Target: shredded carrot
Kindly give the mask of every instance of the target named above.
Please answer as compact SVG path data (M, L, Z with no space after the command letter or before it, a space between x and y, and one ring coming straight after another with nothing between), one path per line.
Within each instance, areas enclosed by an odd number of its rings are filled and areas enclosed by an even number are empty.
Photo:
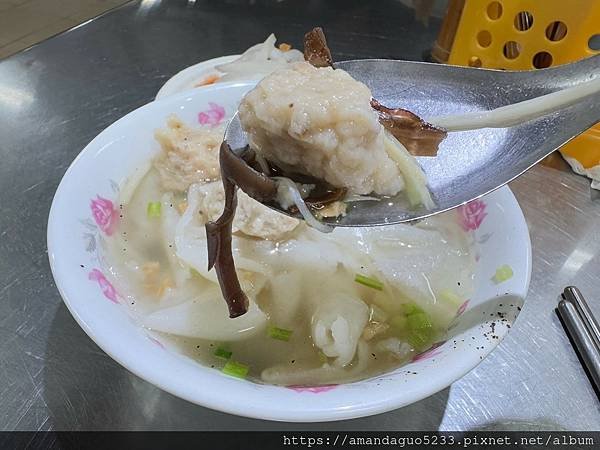
M286 52L290 50L293 47L289 44L285 43L281 43L279 46L279 48L282 52Z
M145 262L141 267L147 282L149 278L152 278L159 274L160 268L160 263L155 261Z
M144 281L143 286L147 292L160 298L164 295L167 289L173 287L173 281L167 276L161 278L160 273L160 263L155 261L151 261L142 265L141 268L144 275Z
M221 76L214 74L208 76L194 86L197 87L213 84L219 80Z
M167 289L172 288L173 286L172 280L168 277L164 277L158 286L156 290L156 294L159 298L163 296Z

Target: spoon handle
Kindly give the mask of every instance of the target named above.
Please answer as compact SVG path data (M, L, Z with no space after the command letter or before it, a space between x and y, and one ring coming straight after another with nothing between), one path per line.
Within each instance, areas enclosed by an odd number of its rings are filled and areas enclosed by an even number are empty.
M588 97L598 95L600 91L600 75L590 80L582 82L568 88L509 105L504 106L488 111L478 111L462 114L430 118L428 122L447 131L458 131L473 130L483 128L504 128L518 125L524 122L535 119L568 107ZM600 121L600 117L596 117L596 121Z
M538 87L543 86L548 88L553 91L568 88L590 80L600 75L600 53L570 63L554 66L547 68L524 71L508 72L504 72L508 78L512 78L513 81L528 87Z

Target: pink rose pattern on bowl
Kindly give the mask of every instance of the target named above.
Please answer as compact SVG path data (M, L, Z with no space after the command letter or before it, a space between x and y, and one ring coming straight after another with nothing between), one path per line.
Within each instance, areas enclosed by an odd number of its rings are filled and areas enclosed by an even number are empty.
M112 201L111 201L98 195L90 201L90 206L94 220L98 226L107 236L111 236L114 232L118 223L118 212L114 207Z
M459 215L460 224L465 231L474 231L478 229L487 215L486 210L486 205L484 201L478 199L470 202L457 208Z
M287 388L299 393L307 392L310 393L317 394L330 391L338 386L337 384L329 384L331 385L309 386L287 386Z
M100 270L95 268L88 275L88 279L92 280L97 282L105 297L110 300L114 303L119 303L118 298L118 294L115 288Z
M442 350L437 350L446 343L446 341L442 341L433 344L429 349L414 356L411 360L411 362L414 362L432 358L435 356L442 354Z
M97 194L95 199L90 199L90 207L94 221L98 229L107 236L111 236L117 229L119 220L119 212L114 206L112 201ZM487 215L485 202L481 200L475 200L457 208L459 224L467 232L477 231ZM88 275L88 279L97 283L105 297L115 304L119 303L119 294L111 283L100 269L94 268ZM209 109L198 113L198 122L203 125L216 126L222 123L225 117L225 109L216 103L209 102ZM436 342L430 349L412 357L411 363L427 360L444 353L443 347L446 341ZM299 393L322 394L334 389L339 386L333 383L332 385L310 386L287 386L287 388ZM93 246L88 245L87 251L98 251L93 234L87 233L83 235L92 240ZM470 300L466 300L459 308L456 314L457 318L464 313L468 306ZM165 348L161 342L148 334L149 339L158 346ZM118 184L111 180L111 186L118 196ZM486 235L478 243L484 243L490 236ZM90 223L86 221L82 221L87 228L91 228ZM97 254L95 259L102 260Z
M198 122L203 125L216 126L221 124L225 117L225 111L224 107L216 103L209 102L209 109L198 114Z
M455 317L457 318L458 317L464 313L467 308L470 301L471 300L466 300L466 301L461 304L461 305L458 309Z

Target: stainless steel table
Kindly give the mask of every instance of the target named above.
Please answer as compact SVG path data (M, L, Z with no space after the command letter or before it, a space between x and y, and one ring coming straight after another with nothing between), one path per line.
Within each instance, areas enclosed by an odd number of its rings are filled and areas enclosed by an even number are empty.
M239 52L272 32L297 46L304 31L316 23L325 26L337 59L374 56L419 60L436 36L440 19L431 18L428 27L413 20L414 12L398 1L308 1L300 3L289 1L144 1L135 2L0 63L0 430L80 430L126 429L130 430L307 429L407 430L412 429L470 430L477 429L600 429L600 405L553 311L558 294L566 284L577 284L600 316L600 202L592 202L586 179L539 166L512 184L529 223L533 242L534 268L530 294L519 319L507 339L481 365L451 387L417 404L379 416L331 424L284 424L245 419L216 412L182 401L133 376L103 353L76 324L63 305L51 277L46 251L46 221L54 189L71 161L89 140L120 116L151 100L162 83L176 71L201 59Z

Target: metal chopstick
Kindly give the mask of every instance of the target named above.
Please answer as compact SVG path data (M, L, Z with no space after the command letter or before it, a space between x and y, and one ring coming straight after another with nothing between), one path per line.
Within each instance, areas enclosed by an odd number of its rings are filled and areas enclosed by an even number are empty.
M565 326L568 334L569 334L585 365L588 370L591 380L595 387L597 392L600 392L600 350L596 345L583 320L578 313L574 305L569 300L561 299L558 305L557 311Z
M565 287L563 294L563 298L571 302L584 322L597 348L600 349L600 327L586 301L579 289L574 286Z

